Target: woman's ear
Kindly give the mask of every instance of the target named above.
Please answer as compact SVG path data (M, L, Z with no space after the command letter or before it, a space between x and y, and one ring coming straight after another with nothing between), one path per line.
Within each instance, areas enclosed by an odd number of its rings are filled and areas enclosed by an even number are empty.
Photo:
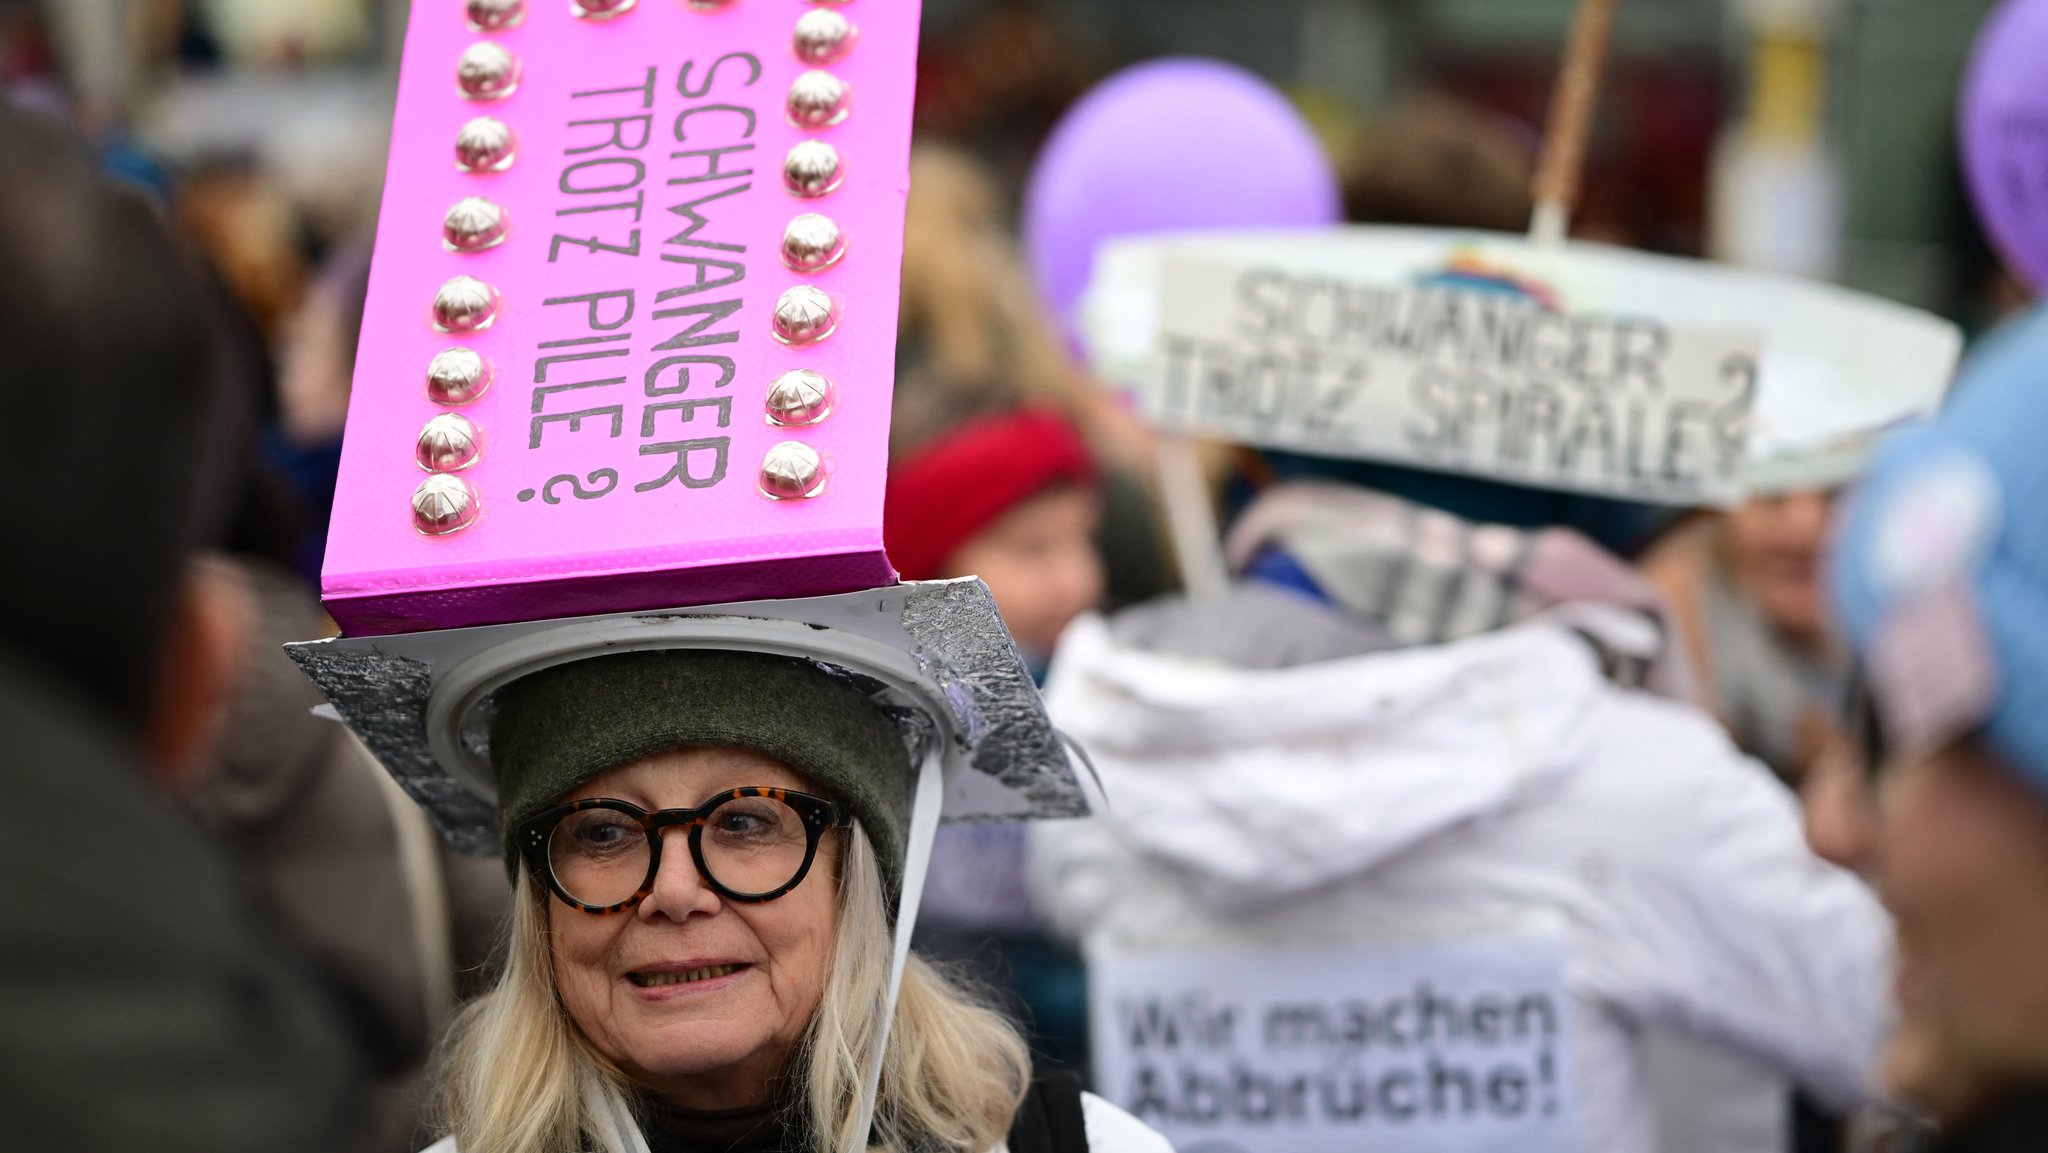
M158 785L174 793L191 789L217 749L236 693L249 661L248 645L258 609L244 575L224 558L203 555L188 562L161 652L155 692L143 734L149 774Z

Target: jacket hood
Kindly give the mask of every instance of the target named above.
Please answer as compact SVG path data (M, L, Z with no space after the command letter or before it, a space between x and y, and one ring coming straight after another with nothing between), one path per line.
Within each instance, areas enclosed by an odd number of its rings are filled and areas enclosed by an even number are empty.
M1104 818L1139 850L1179 868L1219 903L1249 904L1306 891L1373 869L1446 830L1505 811L1560 780L1588 758L1607 696L1592 644L1560 620L1548 618L1452 644L1404 649L1274 669L1250 669L1128 646L1097 616L1070 625L1055 659L1046 699L1054 721L1089 750L1110 803Z

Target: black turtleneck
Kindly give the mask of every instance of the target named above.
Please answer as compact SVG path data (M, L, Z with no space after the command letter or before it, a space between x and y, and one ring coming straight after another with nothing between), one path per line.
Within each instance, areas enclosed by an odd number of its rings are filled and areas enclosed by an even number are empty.
M784 1106L774 1103L732 1110L698 1111L680 1109L660 1100L645 1101L641 1113L645 1123L645 1133L651 1153L781 1153L802 1147L800 1142L791 1139L790 1117Z
M803 1115L784 1102L723 1111L689 1111L662 1100L643 1097L638 1112L651 1153L792 1153L809 1147L802 1135ZM1058 1071L1036 1077L1014 1121L1006 1144L1018 1152L1087 1150L1086 1121L1079 1080L1071 1072ZM1988 1146L1983 1153L2006 1153L2007 1146ZM1973 1145L1961 1153L1980 1153Z

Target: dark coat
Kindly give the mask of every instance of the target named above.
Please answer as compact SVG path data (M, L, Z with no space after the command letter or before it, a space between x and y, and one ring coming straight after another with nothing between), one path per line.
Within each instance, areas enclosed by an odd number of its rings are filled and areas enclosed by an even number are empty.
M9 1148L87 1153L237 1153L291 1149L318 1153L338 1147L360 1120L362 1077L337 1008L299 961L267 933L235 870L207 836L163 802L144 778L127 726L59 687L63 679L30 657L0 647L0 779L7 801L0 853L0 1094ZM107 653L103 660L137 660L136 652Z
M347 727L311 712L325 700L280 647L333 632L311 592L292 574L249 561L237 561L254 597L248 655L216 764L186 803L243 868L289 939L315 961L331 989L348 1005L359 1052L377 1075L361 1153L402 1153L420 1146L428 1058L457 1002L489 986L489 950L510 903L510 889L499 858L466 858L448 848Z

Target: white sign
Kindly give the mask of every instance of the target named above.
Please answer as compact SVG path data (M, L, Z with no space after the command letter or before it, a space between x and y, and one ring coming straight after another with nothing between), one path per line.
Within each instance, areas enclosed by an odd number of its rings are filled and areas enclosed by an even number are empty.
M1260 261L1169 256L1163 265L1157 345L1141 385L1146 414L1161 425L1270 447L1394 462L1564 489L1683 504L1729 503L1741 495L1750 409L1757 380L1760 342L1755 333L1681 327L1649 315L1561 310L1512 290L1458 286L1389 287Z
M1673 456L1673 471L1694 467L1703 429L1694 411L1674 407L1721 397L1712 374L1718 366L1696 341L1747 333L1762 343L1755 399L1748 418L1745 479L1751 491L1830 487L1857 473L1873 437L1932 412L1941 400L1962 343L1953 323L1904 305L1807 279L1573 241L1561 247L1537 247L1520 235L1367 225L1298 231L1183 233L1120 239L1103 246L1081 309L1087 349L1098 374L1150 397L1166 382L1163 337L1190 338L1237 354L1213 384L1232 392L1231 379L1248 376L1245 360L1270 350L1281 357L1270 368L1253 360L1250 383L1234 390L1255 397L1295 388L1302 376L1338 377L1312 392L1341 388L1347 360L1372 365L1380 390L1347 403L1371 406L1347 420L1312 423L1282 411L1244 428L1237 422L1247 403L1156 411L1181 426L1236 439L1272 435L1274 445L1345 456L1368 456L1579 489L1611 417L1624 475L1660 471L1663 439L1674 427L1684 452ZM1558 421L1567 434L1579 418L1587 446L1559 468L1550 420L1562 392ZM1647 360L1669 362L1658 382L1679 391L1660 395L1629 385ZM1482 418L1498 384L1501 405L1522 406L1501 419L1520 422L1492 433ZM1661 355L1638 327L1623 327L1653 317L1673 338ZM1401 396L1416 374L1452 373L1455 383L1430 382L1420 396ZM1202 268L1283 274L1280 280L1256 281L1222 273L1193 283ZM1687 484L1655 484L1648 498L1692 502ZM1423 434L1415 452L1400 435L1400 419L1415 416ZM1734 431L1724 406L1707 422L1714 431ZM1445 294L1478 299L1469 305L1447 305Z
M1129 952L1098 948L1090 956L1092 1042L1098 1091L1169 1137L1182 1153L1576 1153L1580 1147L1570 1062L1570 1017L1564 984L1565 942L1559 934L1479 937L1429 943L1308 950Z

